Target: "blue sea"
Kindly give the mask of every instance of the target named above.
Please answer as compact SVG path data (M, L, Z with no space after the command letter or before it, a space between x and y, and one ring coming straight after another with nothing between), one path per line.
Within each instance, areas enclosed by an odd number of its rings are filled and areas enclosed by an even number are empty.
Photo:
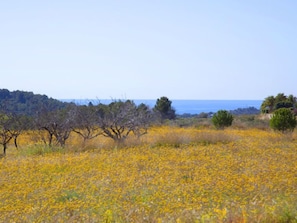
M240 108L244 108L255 107L256 109L260 109L261 103L264 101L260 100L172 100L172 106L176 111L177 114L199 114L203 112L207 113L212 112L216 112L223 109L228 111L233 110ZM102 103L103 104L109 104L114 100L106 99L83 100L81 99L64 99L60 101L69 102L73 102L80 105L87 104L90 102L94 104ZM143 103L147 105L152 108L156 105L156 100L142 100L136 99L138 100L133 100L137 105Z

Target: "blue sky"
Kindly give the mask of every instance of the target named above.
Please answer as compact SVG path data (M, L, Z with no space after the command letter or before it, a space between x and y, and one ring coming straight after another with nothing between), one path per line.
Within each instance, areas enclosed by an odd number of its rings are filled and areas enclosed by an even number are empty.
M0 1L0 87L12 90L25 90L59 99L111 99L154 99L164 96L174 99L260 99L281 93L297 95L297 0L250 0L246 1L228 0L192 0L177 1L173 0L136 0L114 1L86 0L82 1L68 0L35 1L31 0Z

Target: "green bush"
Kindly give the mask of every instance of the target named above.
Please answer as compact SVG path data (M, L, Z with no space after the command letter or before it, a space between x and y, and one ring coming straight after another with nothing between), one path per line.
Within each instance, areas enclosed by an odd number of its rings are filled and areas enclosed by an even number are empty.
M281 108L277 110L276 110L273 115L270 121L270 127L275 130L277 130L283 132L289 131L293 131L296 126L296 119L294 115L290 109L286 108Z
M216 128L220 129L224 129L224 128L232 125L233 120L233 116L228 111L224 110L219 110L218 112L213 115L212 120L213 123Z

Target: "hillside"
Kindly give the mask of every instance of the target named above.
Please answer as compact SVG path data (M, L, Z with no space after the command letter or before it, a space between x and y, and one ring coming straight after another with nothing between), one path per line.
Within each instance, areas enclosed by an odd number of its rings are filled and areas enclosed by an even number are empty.
M45 108L50 111L65 107L65 106L70 103L60 101L49 97L45 95L35 94L33 92L19 91L20 90L14 91L10 91L6 89L0 89L0 110L1 112L18 114L25 115L33 116L39 110L43 108Z

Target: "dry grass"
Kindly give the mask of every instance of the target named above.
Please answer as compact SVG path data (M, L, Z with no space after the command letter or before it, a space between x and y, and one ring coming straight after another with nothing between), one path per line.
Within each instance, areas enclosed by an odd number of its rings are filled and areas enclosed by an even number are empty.
M145 139L148 144L152 146L157 146L157 147L161 146L182 147L180 146L186 147L190 145L204 145L220 143L227 143L236 140L236 137L229 134L227 134L223 131L216 131L209 129L202 129L204 130L193 128L186 128L170 127L165 128L160 128L152 129L152 133L149 137Z
M254 129L243 130L237 129L227 129L223 131L208 129L201 130L193 128L157 127L150 130L140 142L133 138L125 148L117 148L109 139L101 138L90 141L81 148L82 140L74 134L65 149L57 148L54 152L40 144L38 140L34 142L29 141L31 133L20 138L21 149L17 151L10 147L7 156L0 160L0 222L297 222L297 170L296 133L287 136L269 131Z

